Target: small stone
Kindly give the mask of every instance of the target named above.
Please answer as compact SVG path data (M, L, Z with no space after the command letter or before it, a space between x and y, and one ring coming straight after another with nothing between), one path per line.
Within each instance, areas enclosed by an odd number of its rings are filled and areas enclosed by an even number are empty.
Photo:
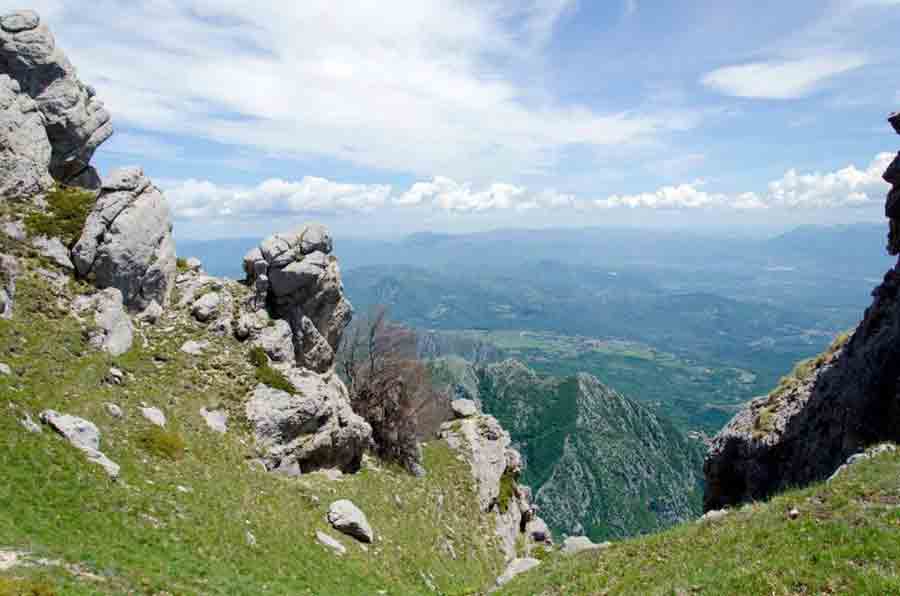
M105 409L108 415L109 415L113 418L120 419L123 417L123 412L121 408L117 405L112 403L105 403Z
M163 307L155 300L151 300L147 307L136 317L140 322L145 322L151 325L155 325L163 315L164 313Z
M30 433L37 434L43 433L41 427L34 422L30 415L26 413L24 417L20 421L20 423L26 431Z
M709 511L702 516L698 521L700 522L717 521L723 518L729 514L728 510L724 509L716 510Z
M222 298L218 292L211 292L204 295L194 302L192 309L193 316L200 322L206 322L218 315L219 310L222 303Z
M466 418L478 415L479 412L476 404L473 400L465 399L456 399L451 402L451 408L456 418Z
M144 418L153 424L159 427L165 427L167 421L163 412L157 408L153 407L141 407L141 413Z
M248 530L245 533L245 539L248 546L253 547L257 547L257 540L253 533Z
M507 583L517 576L530 570L540 565L540 561L532 558L518 558L511 561L502 575L497 580L497 585L501 586Z
M333 552L339 556L346 554L346 548L336 539L324 532L320 531L316 531L316 538L319 543L333 551Z
M340 500L331 504L327 516L329 523L336 529L341 532L357 539L363 542L369 543L373 542L374 534L365 515L358 507L348 500Z
M202 408L199 413L209 428L215 432L221 434L225 434L227 430L228 415L227 412L205 409L207 408Z
M176 488L177 492L184 494L188 494L194 492L191 488L180 485L177 485Z
M601 550L609 547L612 543L606 542L598 544L592 542L588 537L582 536L577 536L573 537L567 537L564 541L561 550L562 554L567 555L572 555L589 550Z
M109 371L107 378L109 382L116 385L120 385L123 383L125 376L123 371L117 368L113 367Z
M209 346L209 341L200 341L190 340L185 342L180 349L181 351L190 355L201 355Z
M792 508L788 513L788 517L792 520L796 520L800 515L800 511L796 508Z
M0 375L7 376L13 375L12 374L12 370L10 366L4 363L0 363Z

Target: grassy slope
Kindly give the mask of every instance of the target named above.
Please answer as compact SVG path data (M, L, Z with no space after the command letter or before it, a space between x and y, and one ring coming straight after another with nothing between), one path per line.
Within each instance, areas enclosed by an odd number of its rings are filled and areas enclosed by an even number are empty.
M690 523L654 536L617 543L608 550L568 558L554 557L534 572L522 576L501 592L506 595L647 594L751 594L832 594L879 595L900 593L900 453L893 453L854 466L831 484L822 484L776 497L771 502L749 505L717 522ZM801 515L792 521L787 514L795 506Z
M79 322L52 307L55 300L46 284L28 275L22 279L14 321L0 321L0 360L12 366L14 375L0 379L0 549L16 549L86 567L103 580L77 580L60 567L18 568L0 574L0 594L100 594L129 592L151 594L374 594L387 589L391 595L428 593L425 576L444 594L467 594L490 583L500 570L501 558L491 542L490 522L473 507L473 486L466 466L442 443L434 442L425 450L429 477L420 481L400 472L371 466L356 476L332 482L317 474L287 481L248 465L252 442L240 415L241 403L254 377L243 347L230 338L214 339L207 356L193 357L177 351L184 340L210 337L195 323L179 322L176 331L165 331L176 322L165 320L147 332L147 347L138 335L133 350L117 360L85 347ZM47 407L95 421L103 434L101 449L123 467L120 481L113 482L48 428L40 435L27 434L17 421L26 410L34 417ZM338 498L350 498L366 512L379 538L367 551L329 528L324 516L330 503ZM140 401L161 408L169 418L168 428L184 441L187 451L176 462L150 454L144 440L149 427L137 411ZM198 413L202 406L224 406L232 412L229 433L224 437L208 431ZM337 558L314 541L315 530L327 530L347 546L349 555ZM129 380L120 387L102 381L113 363L129 373ZM105 402L115 402L125 410L125 419L117 422L103 411ZM251 532L259 544L249 547L246 532ZM448 542L457 556L447 555Z

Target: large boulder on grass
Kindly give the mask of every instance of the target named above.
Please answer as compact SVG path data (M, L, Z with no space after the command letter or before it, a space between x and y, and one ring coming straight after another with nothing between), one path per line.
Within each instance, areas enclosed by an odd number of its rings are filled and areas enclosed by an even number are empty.
M176 275L176 256L169 208L162 194L144 174L140 168L125 168L116 171L106 178L94 208L88 217L82 234L72 251L73 261L79 275L90 279L100 288L116 288L121 291L126 305L132 311L141 311L154 301L162 306L167 305Z

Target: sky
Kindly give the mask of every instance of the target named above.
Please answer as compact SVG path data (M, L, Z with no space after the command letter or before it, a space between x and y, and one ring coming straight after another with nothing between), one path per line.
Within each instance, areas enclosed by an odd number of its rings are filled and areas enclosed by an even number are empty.
M900 0L812 0L732 2L717 0L306 0L302 2L217 0L33 0L29 8L37 9L84 80L93 86L112 114L116 132L94 158L103 173L123 165L140 165L166 194L173 208L177 237L195 239L264 235L317 219L339 234L388 238L418 231L463 232L503 228L602 226L675 227L733 231L881 220L887 186L880 178L900 143L884 119L900 106ZM0 0L0 10L23 8L19 3Z

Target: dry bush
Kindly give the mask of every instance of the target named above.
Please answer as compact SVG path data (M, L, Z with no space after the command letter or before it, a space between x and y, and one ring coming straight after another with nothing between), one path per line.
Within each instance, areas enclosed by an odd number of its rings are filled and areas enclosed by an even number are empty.
M339 354L343 374L348 383L354 410L372 426L376 455L383 459L397 463L414 473L422 472L420 441L433 437L442 422L448 419L450 410L448 396L433 390L428 366L417 358L417 339L414 330L388 321L386 308L379 307L363 320L354 323L345 335Z

